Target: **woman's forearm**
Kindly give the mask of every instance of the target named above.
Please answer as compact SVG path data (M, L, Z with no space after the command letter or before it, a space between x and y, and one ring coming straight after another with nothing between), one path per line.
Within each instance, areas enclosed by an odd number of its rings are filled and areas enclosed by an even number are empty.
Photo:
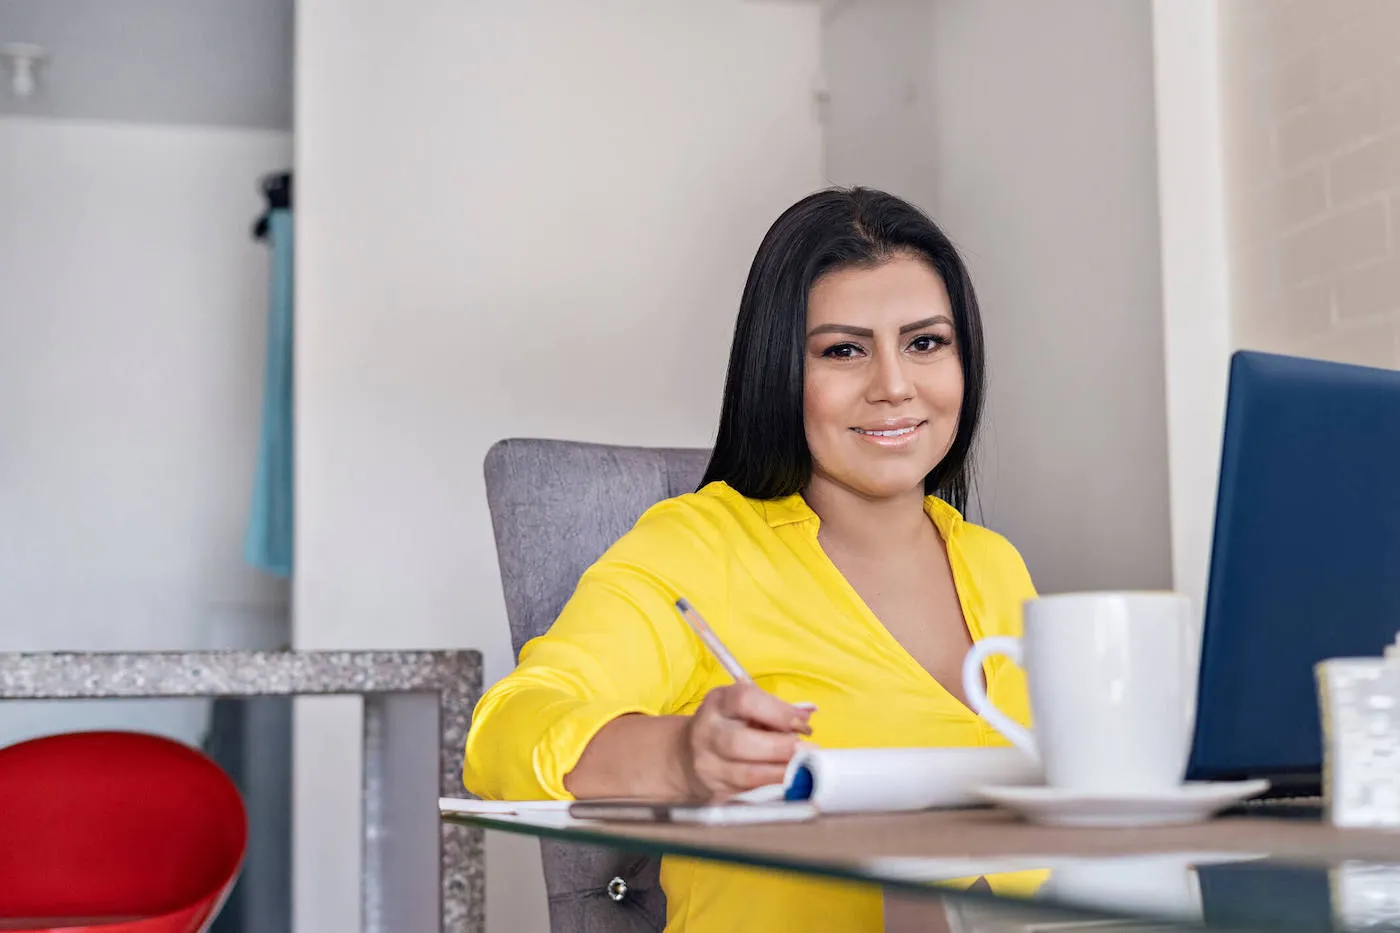
M627 714L614 719L597 732L585 749L576 765L564 778L564 786L576 799L627 798L654 800L684 800L694 795L693 783L688 768L687 716L654 716L642 714Z

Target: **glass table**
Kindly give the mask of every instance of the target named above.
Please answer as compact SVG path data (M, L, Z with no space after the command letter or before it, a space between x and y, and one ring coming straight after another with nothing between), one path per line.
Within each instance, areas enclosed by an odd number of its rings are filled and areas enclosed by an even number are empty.
M1250 804L1204 824L1124 830L1034 826L1002 811L984 808L873 815L824 815L809 822L722 826L584 821L571 818L561 804L510 812L441 814L445 821L656 856L677 855L880 884L888 896L937 898L952 910L960 905L1006 910L1029 919L1017 929L1075 921L1221 930L1352 931L1400 930L1400 831L1337 829L1324 820L1317 800Z

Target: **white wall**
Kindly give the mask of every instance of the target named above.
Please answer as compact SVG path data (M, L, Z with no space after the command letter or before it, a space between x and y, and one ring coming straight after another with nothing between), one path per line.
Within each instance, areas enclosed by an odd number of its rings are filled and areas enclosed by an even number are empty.
M1203 611L1209 563L1227 384L1228 359L1232 346L1223 188L1218 0L1155 0L1152 6L1163 288L1163 324L1169 440L1173 585Z
M1175 586L1194 595L1203 594L1209 562L1229 354L1241 347L1383 366L1400 366L1400 243L1394 234L1400 213L1400 174L1394 154L1400 134L1400 71L1388 40L1396 24L1396 7L1350 0L1315 0L1283 5L1260 0L1154 0L1168 381L1170 410Z
M198 648L275 638L286 613L282 588L243 565L241 547L256 450L267 301L267 248L249 239L250 224L262 208L257 179L287 164L292 150L287 133L0 118L0 412L0 650L140 650ZM196 742L205 723L202 703L119 701L106 703L0 705L0 746L28 736L95 726L138 728Z
M826 27L828 170L834 182L883 185L922 204L962 249L978 289L987 334L990 389L980 477L980 516L1016 542L1041 590L1168 586L1171 581L1150 7L1116 0L1059 0L1051 4L984 3L973 0L856 0L835 7Z
M1263 0L1240 0L1221 6L1220 47L1225 183L1233 329L1238 346L1390 368L1400 367L1400 157L1400 64L1393 39L1400 31L1400 4L1341 0L1309 0L1283 5Z
M822 58L824 103L821 110L826 174L833 184L859 184L888 190L931 212L937 198L938 165L934 162L939 131L930 61L935 0L851 0L828 7L822 20Z
M1041 591L1170 586L1170 545L1150 7L1113 0L1057 0L1052 5L939 0L934 4L930 84L937 124L935 215L965 251L982 303L988 347L989 389L986 443L981 459L983 517L1018 544Z
M490 679L512 666L482 479L483 453L499 437L529 435L650 444L709 444L715 424L730 333L748 263L764 230L784 206L821 184L821 141L811 96L818 69L818 11L814 6L742 2L658 3L653 0L518 0L509 4L419 0L409 10L367 0L303 0L298 11L298 524L295 638L298 647L472 647L484 650ZM296 924L300 931L357 929L359 765L352 705L318 702L298 706ZM488 917L494 930L543 930L545 913L534 841L491 839Z

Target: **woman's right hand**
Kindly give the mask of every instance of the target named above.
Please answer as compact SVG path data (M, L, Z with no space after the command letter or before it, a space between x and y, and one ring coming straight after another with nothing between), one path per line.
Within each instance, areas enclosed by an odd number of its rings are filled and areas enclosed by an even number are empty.
M796 707L751 684L737 684L712 689L687 723L685 731L686 774L692 795L705 802L720 802L754 788L782 782L789 762L796 751L801 736L810 735L810 709Z

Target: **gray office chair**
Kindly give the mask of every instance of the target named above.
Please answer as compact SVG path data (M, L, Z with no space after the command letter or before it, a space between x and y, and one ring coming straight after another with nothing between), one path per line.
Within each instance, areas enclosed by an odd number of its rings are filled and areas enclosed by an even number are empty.
M548 440L510 439L495 443L485 458L486 488L514 652L548 629L573 591L584 570L629 529L646 509L662 499L696 490L710 453L699 449L651 449ZM665 926L665 900L659 884L659 863L654 858L542 839L541 846L552 933L603 933L607 931L657 932Z

